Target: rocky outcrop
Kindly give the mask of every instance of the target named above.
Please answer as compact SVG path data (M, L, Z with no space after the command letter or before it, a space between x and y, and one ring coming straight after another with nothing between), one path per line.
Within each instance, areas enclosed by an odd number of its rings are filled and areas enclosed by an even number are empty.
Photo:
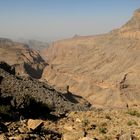
M44 68L47 64L42 58L39 54L38 52L32 50L25 44L20 43L11 41L12 40L0 38L0 61L3 61L14 67L15 67L15 71L17 75L29 75L34 78L38 78L37 79L41 78L42 73Z
M140 105L140 62L140 33L140 11L138 8L135 12L132 18L123 26L119 29L114 30L107 34L95 36L78 37L69 39L63 40L58 41L52 44L52 47L47 48L46 51L45 56L49 65L43 72L42 79L47 80L51 84L57 87L64 87L69 84L69 90L72 92L85 98L93 104L98 106L117 107L124 107Z
M12 69L8 66L5 72L5 66L7 66L7 64L0 64L0 114L2 118L3 115L7 115L10 113L14 115L10 116L14 118L12 119L17 119L21 116L22 116L26 118L30 117L37 118L41 118L48 117L50 113L56 116L57 116L65 115L66 112L74 110L88 110L90 109L90 105L87 101L86 104L76 103L74 103L67 99L62 93L58 92L53 88L46 83L42 83L38 81L28 77L18 77L8 72Z

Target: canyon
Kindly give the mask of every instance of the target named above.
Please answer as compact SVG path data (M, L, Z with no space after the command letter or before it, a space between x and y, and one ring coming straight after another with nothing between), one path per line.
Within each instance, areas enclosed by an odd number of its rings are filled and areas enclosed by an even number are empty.
M70 91L85 98L92 104L95 106L114 107L121 108L140 105L140 68L140 8L134 12L134 13L131 19L124 25L120 28L112 31L106 34L101 35L87 36L76 36L72 38L68 39L60 40L53 43L51 47L47 48L42 51L42 56L48 61L49 65L45 67L42 77L43 80L47 80L50 84L60 89L64 89L68 85Z
M72 38L55 41L51 45L47 43L34 40L22 41L23 43L4 38L0 38L0 140L139 140L140 138L140 83L140 9L137 9L130 20L125 25L106 34L87 36L81 36L77 35Z

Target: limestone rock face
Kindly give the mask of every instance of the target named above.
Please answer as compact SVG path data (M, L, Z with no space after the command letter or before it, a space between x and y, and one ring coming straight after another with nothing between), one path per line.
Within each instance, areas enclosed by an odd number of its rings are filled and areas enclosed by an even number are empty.
M29 47L25 44L20 43L16 42L13 42L12 40L0 38L0 61L3 61L16 68L16 74L19 75L30 75L32 77L39 79L41 77L42 73L42 72L44 68L47 64L46 63L39 54L39 53L28 48Z
M81 96L85 98L93 104L98 106L117 107L122 107L140 105L140 42L140 9L135 11L133 16L125 25L120 28L103 35L93 36L79 37L69 39L61 40L53 43L51 47L47 48L44 52L46 58L49 66L45 68L43 74L41 78L47 80L51 84L57 87L64 87L69 85L69 91Z

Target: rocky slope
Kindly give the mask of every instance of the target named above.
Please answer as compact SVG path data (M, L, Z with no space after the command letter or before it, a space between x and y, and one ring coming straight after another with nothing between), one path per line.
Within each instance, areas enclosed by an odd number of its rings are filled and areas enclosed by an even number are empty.
M107 109L109 108L99 109L93 108L91 109L89 104L87 101L85 104L75 103L67 99L65 95L59 92L58 92L46 83L42 83L29 77L22 77L14 75L15 69L3 62L1 62L0 65L0 140L126 140L130 139L135 140L140 140L140 115L139 108L123 109Z
M95 36L77 37L72 38L55 42L52 47L46 49L45 56L49 65L49 66L45 68L42 78L46 80L51 84L57 87L63 88L67 85L69 85L69 90L72 92L85 98L93 104L99 106L118 107L122 107L135 106L140 105L140 43L140 8L134 12L133 17L124 25L119 29L114 30L107 34Z
M42 83L29 77L22 77L14 75L14 69L5 63L1 62L0 65L0 140L126 140L130 139L135 140L140 140L140 115L139 108L123 109L110 109L106 108L102 109L91 108L89 103L87 101L83 104L79 103L75 103L68 99L67 99L65 95L59 92L58 92L46 83Z
M0 140L38 140L36 139L43 140L61 140L62 136L61 132L56 132L58 131L46 127L47 121L50 122L50 125L56 122L60 119L66 116L66 114L72 111L87 111L92 109L90 103L80 97L75 96L67 90L67 92L63 93L57 91L46 83L39 82L39 81L26 76L19 76L15 75L16 69L4 62L0 62ZM82 101L82 103L78 101Z
M51 87L46 83L42 83L38 81L31 78L23 77L18 77L14 75L13 74L13 70L10 66L5 63L0 63L0 105L6 105L10 106L10 111L14 110L14 116L15 118L20 116L31 117L42 117L48 113L49 114L48 112L52 112L52 113L57 115L58 116L62 114L64 114L69 111L76 110L89 110L90 108L90 104L86 101L82 104L77 101L76 103L70 100L63 94L57 91ZM0 116L2 116L1 113L1 109L0 112Z
M29 75L35 78L39 79L41 77L42 73L42 72L44 68L47 64L46 63L39 54L38 52L32 50L25 44L14 42L11 40L3 38L0 38L0 61L3 61L16 68L16 74L19 75Z
M60 120L55 121L35 119L24 119L20 121L14 122L1 122L0 125L0 139L3 140L57 140L139 140L140 138L140 133L139 129L140 123L140 112L137 110L121 110L117 109L113 110L109 109L100 110L94 109L93 111L83 112L73 112L67 113L67 117L59 119Z

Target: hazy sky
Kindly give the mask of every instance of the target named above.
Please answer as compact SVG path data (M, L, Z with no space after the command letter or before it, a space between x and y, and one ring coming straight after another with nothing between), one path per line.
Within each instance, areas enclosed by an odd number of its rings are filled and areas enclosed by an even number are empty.
M37 39L47 41L59 39L64 38L71 37L75 34L84 35L90 35L108 32L109 31L115 28L117 28L124 24L131 17L134 10L140 7L140 0L0 0L0 37Z

